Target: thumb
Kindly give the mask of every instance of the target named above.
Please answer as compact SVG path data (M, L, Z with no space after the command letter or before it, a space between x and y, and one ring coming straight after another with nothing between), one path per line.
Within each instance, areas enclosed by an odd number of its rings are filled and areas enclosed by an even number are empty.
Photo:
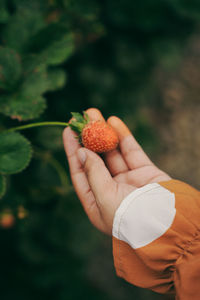
M105 193L109 191L113 188L114 188L114 182L111 176L102 159L95 153L89 150L84 148L80 148L77 152L78 157L87 177L90 187L97 201L102 203L105 198Z

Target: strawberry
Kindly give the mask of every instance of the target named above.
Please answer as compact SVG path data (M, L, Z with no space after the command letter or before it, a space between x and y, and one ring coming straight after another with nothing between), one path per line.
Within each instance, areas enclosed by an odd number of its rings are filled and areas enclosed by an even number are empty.
M0 220L0 226L3 228L7 229L13 227L14 223L15 223L15 219L13 215L11 215L13 214L9 212L5 212L1 215Z
M116 148L119 142L117 134L114 129L110 126L104 121L99 120L95 121L90 121L89 117L84 111L83 116L81 114L77 113L72 113L73 119L70 123L69 125L73 131L77 132L79 135L78 134L79 141L83 146L97 153L102 153L110 151Z

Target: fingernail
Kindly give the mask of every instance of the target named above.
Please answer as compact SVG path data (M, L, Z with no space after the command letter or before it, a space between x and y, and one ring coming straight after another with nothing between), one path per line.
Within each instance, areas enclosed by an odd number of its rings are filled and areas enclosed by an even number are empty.
M80 161L81 165L85 165L84 164L86 160L86 154L84 150L83 149L79 149L77 153L79 161Z

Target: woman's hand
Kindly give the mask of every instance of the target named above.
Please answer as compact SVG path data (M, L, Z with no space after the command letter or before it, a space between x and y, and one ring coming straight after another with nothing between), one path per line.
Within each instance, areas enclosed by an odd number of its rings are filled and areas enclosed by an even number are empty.
M119 118L112 116L107 121L116 131L119 137L119 148L103 155L103 159L95 153L81 146L75 138L76 135L69 127L64 130L63 137L64 145L69 164L72 181L76 192L92 224L105 233L112 234L112 226L115 213L121 202L129 193L138 188L147 184L152 183L169 180L171 179L167 174L160 170L155 166L144 152L127 127ZM86 111L91 120L102 120L103 117L99 110L92 108Z

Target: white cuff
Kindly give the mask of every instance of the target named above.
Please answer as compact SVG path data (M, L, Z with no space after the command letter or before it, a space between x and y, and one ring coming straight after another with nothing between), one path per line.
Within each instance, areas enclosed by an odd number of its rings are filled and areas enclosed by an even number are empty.
M174 219L176 213L175 204L175 195L157 183L152 183L137 189L128 195L122 202L117 210L115 214L113 225L113 236L127 243L134 249L136 249L147 245L155 240L164 234L170 227Z

